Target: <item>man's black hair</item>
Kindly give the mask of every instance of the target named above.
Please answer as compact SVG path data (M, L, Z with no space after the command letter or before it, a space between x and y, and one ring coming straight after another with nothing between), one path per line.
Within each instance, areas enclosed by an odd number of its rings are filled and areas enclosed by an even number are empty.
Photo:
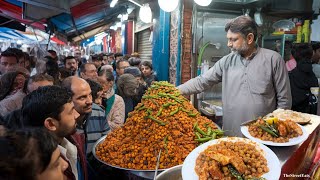
M53 135L43 128L35 128L31 129L26 129L10 131L5 132L4 135L0 135L0 147L1 145L0 154L0 179L15 179L19 180L26 179L37 179L37 175L42 172L47 168L50 163L52 154L57 148L58 144L56 139Z
M27 95L23 100L22 104L21 113L22 118L24 122L28 125L36 127L43 127L45 119L50 117L60 121L60 114L64 109L64 105L71 102L71 92L65 88L58 86L43 86L45 87L40 87L36 90Z
M92 93L92 101L94 102L95 100L98 96L98 92L103 90L102 86L100 85L101 84L93 80L87 79L86 80L90 87L92 92L91 95Z
M66 61L70 59L75 59L77 61L75 57L73 56L67 56L63 61L65 65L66 63Z
M15 50L13 49L15 48L9 48L7 49L1 53L1 58L2 56L5 57L15 57L18 64L19 59L18 55L17 55Z

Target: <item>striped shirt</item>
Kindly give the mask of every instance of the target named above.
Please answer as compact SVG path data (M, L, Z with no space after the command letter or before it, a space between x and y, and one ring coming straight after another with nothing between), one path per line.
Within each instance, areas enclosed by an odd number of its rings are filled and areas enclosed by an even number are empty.
M110 128L107 121L105 116L105 112L101 107L96 104L93 103L92 107L92 111L87 118L84 124L85 124L86 128L86 154L88 154L92 152L92 149L96 141L106 134L110 131ZM80 133L85 133L83 129L78 129L76 130Z

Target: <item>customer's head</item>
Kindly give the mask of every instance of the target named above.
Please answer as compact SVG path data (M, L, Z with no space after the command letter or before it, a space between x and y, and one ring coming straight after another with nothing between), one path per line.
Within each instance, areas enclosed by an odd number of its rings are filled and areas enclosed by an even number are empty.
M120 96L125 97L130 97L138 95L139 81L131 74L124 74L120 76L117 82L118 91Z
M130 67L125 68L124 70L124 74L132 74L140 83L142 76L142 74L139 68L137 67L130 66Z
M123 58L123 54L121 53L116 53L115 52L114 57L116 60L117 61Z
M149 77L152 73L153 69L152 64L150 61L144 61L140 63L140 69L144 77Z
M96 79L98 75L97 73L97 69L95 65L96 64L90 63L84 63L86 64L82 64L80 67L80 74L81 78L86 79Z
M14 48L8 48L8 49L1 53L0 62L0 73L3 74L7 72L11 69L12 69L16 66L17 66L19 61L18 57L13 49Z
M296 43L292 45L291 52L292 55L297 62L302 61L307 61L311 62L311 60L313 53L312 47L307 43Z
M113 88L114 82L114 76L112 71L106 70L104 70L99 73L101 73L98 79L98 80L102 86L105 93L109 91Z
M255 42L257 38L258 34L258 26L255 21L251 18L247 16L240 16L238 17L233 19L229 22L227 23L225 27L225 31L227 32L228 46L233 51L237 52L242 55L247 53L249 49L255 46Z
M128 61L124 59L121 59L117 61L116 64L116 71L119 77L120 76L124 74L124 69L130 66L129 62Z
M139 67L140 63L141 63L141 59L137 57L130 57L128 60L128 61L130 65L130 66L134 66Z
M62 86L68 89L72 92L72 100L74 104L74 107L76 110L80 115L84 115L92 112L92 97L90 85L83 79L78 77L72 76L67 78L62 82Z
M102 63L102 56L97 55L93 55L92 57L91 55L91 60L92 62L96 67L97 68L101 67Z
M78 69L78 63L76 59L74 58L76 57L71 56L67 56L64 60L64 62L65 68L73 72L77 71Z
M21 111L21 115L23 120L28 126L37 127L44 127L55 134L60 138L68 136L76 132L76 118L80 115L75 111L73 102L71 100L71 93L65 88L57 86L45 86L41 87L27 95L23 100Z
M320 57L320 42L314 42L316 43L312 43L313 54L312 58L312 62L316 64L319 63Z
M7 96L11 93L18 90L23 89L24 87L25 82L28 76L25 74L19 71L11 71L13 72L8 72L4 74L0 77L0 100L4 99Z
M46 73L54 78L54 79L56 83L59 79L59 67L57 62L55 61L47 61L46 64Z
M32 180L60 180L64 179L64 171L68 168L68 164L65 160L61 158L60 154L60 150L58 148L58 143L54 137L46 130L42 128L38 128L34 129L28 129L12 131L5 132L3 135L0 135L0 179L25 180L25 179Z
M37 74L33 76L32 76L28 79L27 88L27 92L30 93L39 88L39 87L48 86L52 86L54 84L54 80L52 76L45 74Z
M92 101L97 104L101 105L102 96L101 98L101 96L103 92L103 88L102 87L98 81L95 81L93 80L88 79L86 80L87 82L90 86L92 93L91 92L92 96Z

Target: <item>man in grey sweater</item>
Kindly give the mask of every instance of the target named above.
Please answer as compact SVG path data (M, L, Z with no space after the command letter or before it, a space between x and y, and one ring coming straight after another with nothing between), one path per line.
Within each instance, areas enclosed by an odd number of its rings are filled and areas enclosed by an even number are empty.
M201 92L222 81L223 122L223 128L228 136L242 136L240 129L241 123L267 114L278 108L290 109L292 101L289 80L287 71L285 67L285 63L279 54L274 51L258 47L255 42L257 38L257 25L250 17L244 16L239 16L226 24L225 29L227 33L228 45L231 48L232 52L222 58L211 68L205 73L184 83L178 87L182 94L187 95Z

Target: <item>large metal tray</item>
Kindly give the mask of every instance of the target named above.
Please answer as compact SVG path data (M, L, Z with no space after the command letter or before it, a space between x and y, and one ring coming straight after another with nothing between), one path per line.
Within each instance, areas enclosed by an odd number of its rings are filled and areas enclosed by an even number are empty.
M105 162L100 159L99 158L96 154L95 149L96 151L96 147L104 141L107 135L106 135L102 137L98 140L97 141L94 145L92 151L93 155L97 160L106 165L119 169L130 171L137 171L152 172L156 170L140 170L134 169L124 168L119 166L115 166L107 163L108 162ZM162 171L166 169L158 169L158 171ZM156 164L155 165L156 167Z
M106 135L97 140L93 147L92 151L93 155L97 160L106 165L111 167L127 171L130 171L130 173L134 174L141 177L149 179L153 179L155 171L156 170L141 170L125 168L119 166L115 166L107 163L107 162L102 161L96 154L96 147L104 141L107 136L108 135ZM158 174L163 171L167 169L158 169ZM156 167L156 164L155 165Z
M141 170L125 168L119 166L115 166L107 163L107 162L102 161L96 154L96 147L104 141L107 136L108 135L106 135L97 140L93 147L92 151L93 155L97 160L106 165L111 167L123 170L130 171L131 173L141 177L149 179L153 179L155 171L156 170ZM159 174L166 169L158 169L158 174ZM218 128L218 129L222 130L221 129L217 124L213 122ZM155 165L156 167L156 164Z

